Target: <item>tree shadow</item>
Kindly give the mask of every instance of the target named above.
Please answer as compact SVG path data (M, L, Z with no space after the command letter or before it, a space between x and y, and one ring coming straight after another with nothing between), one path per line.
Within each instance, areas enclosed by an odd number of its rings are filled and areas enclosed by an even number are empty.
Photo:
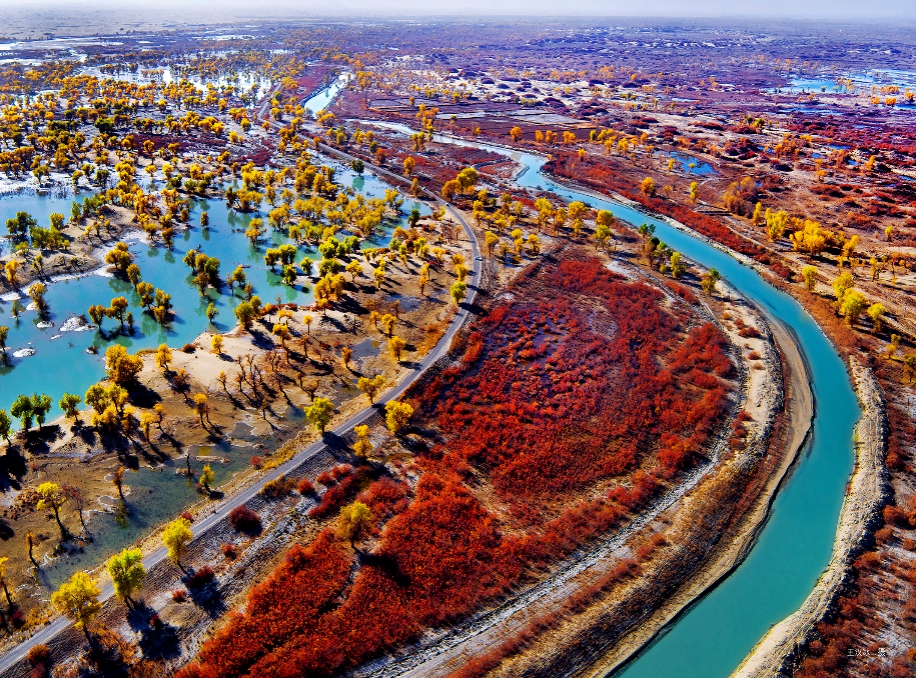
M367 309L354 298L349 295L338 301L335 307L339 311L351 313L358 316L363 315L367 313Z
M346 438L340 436L332 432L327 431L322 434L322 440L328 452L337 460L343 462L351 461L353 455L351 451L351 445Z
M199 586L192 587L189 582L192 580L193 574L182 579L187 587L191 601L213 619L217 618L225 612L226 608L217 582L213 579Z
M396 561L389 556L363 552L357 549L356 553L361 566L378 568L383 574L399 586L404 587L408 587L411 581L409 576L400 571Z
M249 333L252 338L252 342L256 347L266 351L267 350L271 350L274 346L273 342L266 331L263 331L253 326L249 331Z
M180 653L180 642L177 632L177 628L158 619L158 615L153 615L149 624L139 631L140 637L138 644L146 658L157 660L176 658Z
M162 399L160 395L153 390L142 384L137 382L130 384L128 389L130 397L131 404L146 409L152 409L155 404L160 403Z
M18 490L22 488L21 479L26 475L28 470L25 458L22 455L18 446L8 446L4 455L0 456L0 491L4 491L7 489L13 489Z
M126 609L126 619L131 629L138 632L145 628L149 628L152 617L156 614L154 609L147 605L145 601L141 600L130 602L125 601Z
M350 332L354 329L339 320L339 319L332 316L322 316L322 320L320 324L325 325L331 325L335 331L346 333Z

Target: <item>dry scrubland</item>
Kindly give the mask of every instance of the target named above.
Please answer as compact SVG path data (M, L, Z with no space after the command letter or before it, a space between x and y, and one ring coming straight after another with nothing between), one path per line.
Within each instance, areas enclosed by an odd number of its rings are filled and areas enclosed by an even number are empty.
M473 263L454 225L436 218L405 228L373 256L338 255L361 264L314 309L262 306L214 352L209 334L173 352L164 370L150 353L129 394L139 412L149 408L140 391L156 393L167 414L163 425L115 436L92 420L77 429L107 441L110 452L79 465L54 457L83 445L61 427L16 478L29 488L46 479L84 483L87 497L103 492L119 451L180 466L179 449L227 438L240 415L269 444L252 468L201 501L189 517L206 515L219 491L228 494L318 436L281 420L285 411L328 396L341 420L367 403L353 388L359 377L382 373L390 386L436 343L452 313L447 294L471 267L483 266L485 299L444 358L406 394L413 416L375 418L359 437L328 438L326 449L251 501L248 509L196 539L178 566L162 561L147 574L143 603L130 608L109 600L94 623L95 649L71 628L16 671L44 673L57 663L74 675L148 675L180 667L181 676L337 674L412 671L417 675L556 675L614 665L743 555L805 427L806 391L790 344L775 327L781 360L765 323L746 303L646 232L544 192L519 190L512 182L518 168L498 154L434 142L432 130L550 154L545 170L565 182L635 202L737 252L808 307L844 356L878 380L870 401L887 412L887 444L871 441L890 478L885 509L852 522L863 533L829 577L837 584L799 628L800 650L776 655L764 670L799 675L909 675L913 668L910 590L913 577L912 434L908 386L916 376L910 296L915 216L908 177L913 163L905 84L844 85L843 91L788 93L792 77L835 77L828 65L796 60L807 39L787 28L771 41L713 26L673 27L681 41L645 41L645 26L587 31L577 24L506 27L433 23L423 29L402 24L289 26L250 40L197 41L178 32L142 53L139 42L85 47L99 75L152 72L169 57L184 76L205 78L240 69L271 77L275 85L264 99L242 88L200 94L191 84L145 85L78 75L74 62L48 61L28 71L6 64L0 72L3 93L16 93L39 82L62 93L24 110L8 98L1 164L12 182L74 183L98 191L100 199L18 258L25 264L41 249L47 267L21 266L21 281L89 270L126 231L139 226L158 245L187 227L187 198L204 194L250 212L267 197L267 225L290 234L296 213L322 225L296 239L326 242L339 192L313 152L396 173L414 195L442 195L464 211L488 257ZM899 31L838 33L825 27L825 55L841 70L870 69L870 47L910 40ZM31 500L12 519L10 626L39 623L42 611L27 619L23 530L41 531ZM312 122L301 109L301 98L345 67L354 77L336 104ZM366 124L366 119L406 123L419 132L411 137ZM83 139L50 125L74 108ZM134 178L149 165L163 190L140 190ZM231 176L245 182L241 194L223 196L214 185ZM408 310L378 299L385 291L421 300ZM25 122L46 140L20 146L15 133ZM345 350L367 339L375 354L348 360ZM357 231L374 208L346 206ZM906 70L906 49L896 49L882 63ZM405 340L403 362L387 343L394 332ZM399 55L365 49L368 44L398 45ZM108 166L118 175L117 188L94 170ZM327 198L299 209L293 198ZM389 262L378 283L376 256ZM399 314L392 332L380 317ZM717 62L705 45L723 47Z

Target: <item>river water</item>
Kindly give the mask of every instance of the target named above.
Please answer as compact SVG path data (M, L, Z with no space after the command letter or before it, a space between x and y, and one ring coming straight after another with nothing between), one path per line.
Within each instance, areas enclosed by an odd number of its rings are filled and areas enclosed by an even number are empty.
M654 223L656 236L702 266L715 267L729 283L761 307L767 315L795 334L808 367L816 408L812 432L791 474L777 495L768 521L750 555L730 576L670 625L665 634L628 665L614 673L627 678L724 678L730 675L769 628L799 609L830 560L846 484L854 466L852 430L861 413L841 358L809 314L794 299L769 284L754 271L731 256L686 233L619 202L601 199L557 185L540 171L547 158L490 144L480 144L437 135L435 141L478 147L508 156L526 168L515 180L522 187L551 191L567 201L580 200L596 209L606 209L630 224ZM398 124L372 123L407 133L413 130Z

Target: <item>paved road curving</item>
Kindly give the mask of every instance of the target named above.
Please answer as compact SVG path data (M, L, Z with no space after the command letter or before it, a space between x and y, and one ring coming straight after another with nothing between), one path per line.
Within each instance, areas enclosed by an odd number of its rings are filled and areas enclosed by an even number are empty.
M467 295L448 329L433 349L406 378L370 406L338 425L331 432L341 437L356 426L364 423L377 411L383 409L386 403L397 399L435 362L447 353L452 340L467 318L480 282L482 261L476 236L460 212L456 208L425 190L428 196L447 206L452 214L461 225L471 244L473 257ZM219 522L231 509L244 504L256 496L265 484L287 473L319 452L324 446L323 440L318 440L296 454L287 462L272 470L253 484L221 502L212 514L192 525L192 531L196 537L206 532ZM36 645L46 643L70 625L70 621L61 616L6 653L0 660L0 673L7 671L24 658L28 651ZM161 547L146 557L142 562L148 570L165 559L167 555L166 547ZM366 167L383 176L403 182L403 177L366 162ZM105 601L115 595L111 583L102 588L101 600ZM333 154L350 159L356 158L341 151L324 147Z

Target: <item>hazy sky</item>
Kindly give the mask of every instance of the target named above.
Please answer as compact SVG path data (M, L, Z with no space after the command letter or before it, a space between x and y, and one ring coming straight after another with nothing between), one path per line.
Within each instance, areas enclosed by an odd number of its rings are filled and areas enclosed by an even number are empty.
M176 11L193 13L212 12L211 19L217 21L243 16L288 15L292 16L365 15L441 15L467 14L492 15L565 15L617 16L753 16L827 18L840 19L857 18L877 20L892 18L916 20L916 0L597 0L453 0L449 2L432 2L428 0L257 0L104 0L0 0L0 9L11 10L16 13L88 9L119 10L129 15L133 11ZM0 32L4 20L0 15Z

